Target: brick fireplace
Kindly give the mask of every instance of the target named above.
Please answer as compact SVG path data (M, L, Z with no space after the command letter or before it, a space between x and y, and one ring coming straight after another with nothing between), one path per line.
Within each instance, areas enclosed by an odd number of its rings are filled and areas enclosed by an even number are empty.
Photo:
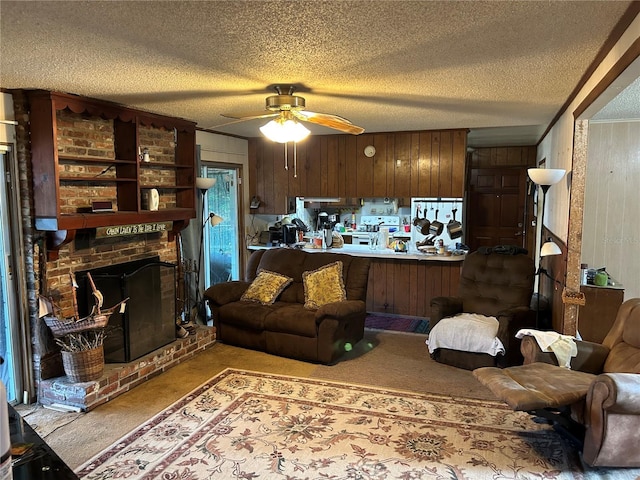
M215 343L215 328L201 326L197 328L196 333L182 339L173 338L170 342L161 341L154 350L143 349L119 362L106 364L103 376L95 382L71 383L64 374L60 353L51 332L41 319L32 320L32 336L34 375L39 402L45 405L60 404L90 410L209 347ZM50 245L53 237L67 232L39 232L34 238L34 269L36 276L34 288L38 293L54 300L62 318L75 315L70 274L84 271L105 269L117 264L143 262L151 259L176 266L180 263L177 247L180 237L170 240L167 231L106 238L96 236L96 229L76 230L73 242ZM62 110L57 112L57 126L56 137L58 154L67 157L113 159L115 154L113 120ZM92 200L109 201L117 208L120 194L113 182L70 182L74 188L61 184L59 198L61 215L72 215L90 210ZM139 142L147 147L155 159L170 164L176 149L174 131L170 129L150 127L140 124L138 132ZM163 185L176 184L175 169L151 169L140 174L144 182L160 186L160 209L176 208L178 196L162 189ZM115 175L113 169L108 169L90 164L59 164L66 177L82 176L107 177ZM172 296L182 297L179 286L181 278L178 272ZM111 307L106 299L104 307Z
M215 328L199 326L195 335L190 335L184 339L176 339L166 345L129 362L107 363L102 377L95 382L71 383L64 374L58 349L48 328L42 320L33 331L34 363L37 383L38 401L44 405L59 404L89 410L112 399L139 384L194 356L198 352L211 347L215 342ZM73 315L72 290L69 273L98 269L120 263L141 261L150 259L177 264L176 242L168 242L166 233L153 233L115 239L78 238L72 243L60 248L58 260L46 261L40 254L41 262L40 268L43 291L48 292L62 309L64 317Z

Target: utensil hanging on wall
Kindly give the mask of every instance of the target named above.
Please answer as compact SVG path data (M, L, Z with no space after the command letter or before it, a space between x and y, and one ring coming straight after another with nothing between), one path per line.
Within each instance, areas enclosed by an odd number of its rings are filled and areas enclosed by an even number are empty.
M428 235L429 234L431 222L428 220L427 216L427 212L426 203L425 205L423 219L421 219L419 223L420 227L420 233L424 235Z
M413 220L413 225L417 227L421 219L420 216L421 207L420 204L416 204L416 215L414 219Z
M435 211L435 219L431 222L429 230L429 233L433 235L438 236L442 234L444 228L444 224L438 220L439 208L439 203Z
M452 210L452 218L447 225L447 229L450 239L456 239L461 237L463 233L462 226L461 222L457 221L456 218L457 206L454 202L454 207Z

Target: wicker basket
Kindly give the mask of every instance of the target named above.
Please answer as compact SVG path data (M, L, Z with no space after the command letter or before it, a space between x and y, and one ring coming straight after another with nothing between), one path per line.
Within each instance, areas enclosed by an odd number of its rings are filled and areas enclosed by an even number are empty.
M54 336L63 336L72 333L96 329L103 328L107 325L111 312L107 314L102 314L94 315L81 319L77 321L73 320L61 320L57 317L53 316L47 316L43 317L46 324L51 330Z
M91 381L99 379L102 375L104 370L104 354L103 345L97 347L89 350L74 352L61 351L64 369L69 380L75 383Z

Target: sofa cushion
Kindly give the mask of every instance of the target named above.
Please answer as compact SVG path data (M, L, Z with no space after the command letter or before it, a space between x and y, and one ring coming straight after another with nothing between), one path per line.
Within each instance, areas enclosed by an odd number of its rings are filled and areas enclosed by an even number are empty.
M299 336L310 337L317 337L317 325L315 319L315 312L304 308L302 304L294 303L276 302L277 309L268 314L264 319L264 327L265 331L279 333L285 333Z
M269 305L274 303L277 298L288 285L292 282L292 278L278 273L265 270L261 270L243 294L240 300L258 302L264 305Z
M317 309L323 305L346 300L346 294L342 272L344 264L340 261L336 261L312 271L307 271L302 274L303 279L305 298L304 307L308 309Z
M221 323L232 324L239 328L243 328L260 331L264 330L264 319L272 312L277 310L279 301L271 305L264 305L257 302L245 301L239 301L220 306L218 313L218 321Z

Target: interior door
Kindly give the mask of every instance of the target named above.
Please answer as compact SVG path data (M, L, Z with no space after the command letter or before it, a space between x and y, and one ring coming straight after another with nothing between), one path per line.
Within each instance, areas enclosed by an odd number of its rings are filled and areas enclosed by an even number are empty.
M496 168L482 168L472 169L470 173L468 212L466 216L467 230L467 244L473 252L482 246L509 245L516 245L527 249L529 241L527 216L530 209L527 192L527 173L526 168L518 167Z

